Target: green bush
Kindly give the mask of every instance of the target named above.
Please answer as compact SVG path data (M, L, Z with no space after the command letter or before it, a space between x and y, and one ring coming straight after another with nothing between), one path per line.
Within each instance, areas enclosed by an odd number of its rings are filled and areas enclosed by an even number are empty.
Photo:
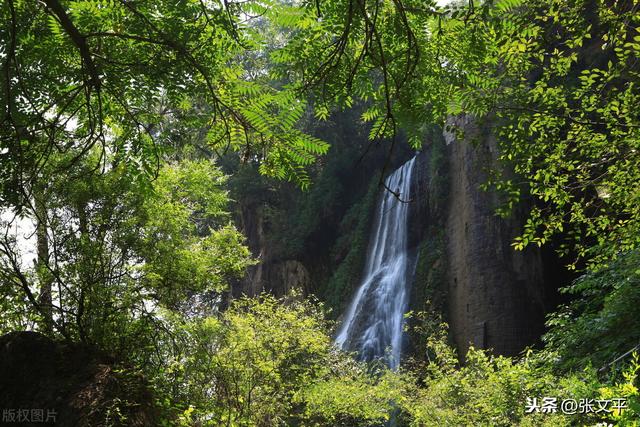
M600 422L634 426L638 415L637 361L626 370L621 382L604 383L598 378L594 369L589 368L569 374L558 375L540 355L530 351L521 359L493 356L484 350L470 349L461 367L455 352L447 343L446 325L434 325L424 345L429 356L426 362L407 363L398 371L391 371L383 366L359 362L332 345L322 306L293 296L280 300L264 295L258 298L237 300L220 316L188 321L175 317L165 317L165 324L169 339L162 339L165 365L160 369L153 367L155 388L160 402L167 410L165 417L167 425L237 425L266 426L289 425L327 426L379 426L392 421L396 426L553 426L594 425ZM627 399L629 408L621 413L563 414L561 404L564 399L612 399L617 397ZM539 406L545 397L556 398L556 410L549 413L538 409L528 414L527 408L536 398Z
M291 298L282 301L263 294L260 298L236 300L222 316L188 321L167 313L162 346L164 365L151 367L159 406L164 407L166 425L247 425L264 426L287 425L326 425L365 426L388 419L392 409L392 396L401 397L399 392L391 394L401 377L387 371L382 378L371 374L366 365L333 348L321 306Z
M640 251L633 251L621 256L607 267L596 272L586 273L562 291L573 296L574 300L549 317L548 324L550 330L544 337L546 346L563 369L570 369L590 363L597 367L601 367L632 348L640 342L640 317L637 310L640 305Z

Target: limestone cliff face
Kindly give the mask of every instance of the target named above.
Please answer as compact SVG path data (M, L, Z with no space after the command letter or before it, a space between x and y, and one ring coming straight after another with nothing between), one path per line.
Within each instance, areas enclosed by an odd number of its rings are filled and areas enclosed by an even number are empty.
M455 134L434 132L416 161L409 219L409 252L416 260L416 270L410 296L410 309L415 311L438 310L449 324L452 338L462 356L471 344L477 348L491 348L497 354L514 355L537 341L543 329L546 297L543 292L550 290L548 261L535 249L517 253L511 246L514 237L520 234L528 207L525 200L507 220L494 213L499 203L497 194L481 190L480 185L486 182L488 170L497 166L497 144L490 129L478 125L467 116L450 118L450 123L460 131ZM255 295L265 291L281 296L296 288L304 294L314 293L338 309L347 307L359 282L370 229L366 213L373 210L374 203L362 203L362 209L348 221L350 207L360 202L353 191L346 191L339 196L345 199L343 209L334 209L332 215L323 219L304 242L302 253L295 256L276 254L271 243L281 232L270 225L265 205L248 199L239 204L239 225L247 237L249 247L261 263L249 269L245 278L233 287L233 295ZM362 239L340 239L352 229L361 228ZM412 152L403 152L393 163L398 166L411 157ZM359 246L363 256L345 256L355 246ZM344 177L344 187L354 180L352 173ZM377 179L375 171L368 171L369 178ZM292 209L290 204L282 203L281 209ZM420 351L419 342L414 340L415 351ZM329 280L334 273L340 280ZM312 252L311 256L305 257L303 252ZM342 224L337 230L334 224Z
M279 260L274 258L266 238L266 229L268 228L262 206L249 205L242 207L240 214L240 225L247 239L247 243L254 256L259 260L258 264L249 268L243 279L239 283L232 287L234 296L246 295L255 296L263 292L268 292L278 296L283 296L294 290L301 291L305 296L309 291L311 281L310 274L302 263L296 260Z
M538 250L530 249L522 252L514 251L510 244L520 232L527 207L525 202L508 220L494 215L499 202L496 193L483 191L480 186L487 178L487 168L496 165L497 153L497 143L490 130L482 129L467 116L452 117L449 124L458 128L463 136L459 138L450 133L445 133L448 167L448 203L444 218L447 270L445 287L447 291L447 315L453 339L460 354L464 354L470 345L479 348L492 348L496 354L515 355L527 345L533 344L541 334L544 320L544 309L543 298L544 281L542 257Z

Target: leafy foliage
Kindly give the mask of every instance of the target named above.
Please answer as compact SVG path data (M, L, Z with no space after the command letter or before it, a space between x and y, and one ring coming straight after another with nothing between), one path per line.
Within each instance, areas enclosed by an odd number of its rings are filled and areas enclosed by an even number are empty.
M521 237L513 243L516 249L543 244L559 233L564 240L561 251L598 267L638 244L638 156L637 75L638 39L637 4L620 2L612 8L598 2L533 2L503 1L438 8L431 2L396 1L390 2L364 1L305 3L305 14L322 18L301 28L281 54L287 64L286 75L299 80L302 88L311 88L322 105L350 106L359 98L370 103L362 118L373 123L370 138L393 137L400 126L408 132L410 142L419 146L429 123L444 123L447 115L465 113L479 118L492 117L501 140L501 160L517 173L515 179L496 170L493 186L508 195L505 214L525 192L531 193L538 202Z
M425 343L427 352L432 355L427 363L416 363L398 372L356 361L332 347L320 305L289 297L280 301L264 294L259 298L238 300L222 315L187 322L166 318L173 335L162 347L164 366L155 374L156 392L166 399L164 405L179 423L210 425L308 425L361 426L380 425L391 421L400 426L444 425L549 426L595 425L599 422L612 422L632 426L637 408L637 363L629 365L620 381L601 382L592 368L562 376L555 374L537 353L529 352L520 360L491 356L483 350L469 349L464 366L459 366L455 352L447 343L446 324L433 324ZM628 410L567 415L560 412L526 412L528 399L536 397L540 402L544 396L556 398L558 403L564 400L627 398Z
M115 166L104 174L92 174L90 167L75 166L84 177L83 181L61 179L52 181L44 193L46 210L30 211L35 222L47 224L46 243L50 252L33 267L24 263L24 245L19 245L9 223L4 224L6 236L2 241L1 273L13 308L2 314L3 327L8 327L21 318L35 320L40 327L47 319L47 310L55 321L55 331L67 338L80 339L114 351L130 351L134 343L143 340L148 344L153 341L147 328L153 327L154 319L152 307L156 304L176 308L179 303L197 294L220 295L230 280L242 274L246 266L252 263L248 249L242 245L243 237L224 220L227 197L222 185L226 179L210 162L201 161L164 166L150 193L136 186L122 165ZM42 297L44 283L50 283L51 300L47 303Z
M277 2L208 3L204 2L109 1L99 2L50 0L38 3L13 0L3 3L0 13L4 24L1 31L3 81L0 141L2 149L0 187L3 203L18 206L25 204L52 152L75 153L57 166L61 171L69 168L95 146L108 150L131 169L132 178L145 182L157 172L159 159L170 145L176 127L169 125L177 120L206 134L206 144L215 151L230 148L243 151L246 158L257 156L263 159L262 171L273 176L295 180L302 185L308 183L304 167L329 148L326 143L303 134L294 126L305 110L305 102L288 89L275 87L273 81L248 74L241 56L266 44L262 34L248 27L241 19L267 13L277 15L280 9ZM97 169L102 159L95 159Z
M541 203L532 212L522 237L513 244L519 249L531 243L541 245L555 234L561 233L564 239L563 252L574 251L578 258L587 258L594 269L638 244L637 188L639 183L637 147L638 117L634 107L639 95L636 86L638 71L634 64L638 55L637 7L619 4L612 8L599 4L552 2L529 5L526 11L515 14L513 24L499 27L503 32L495 41L494 59L505 68L498 78L502 82L487 100L504 124L500 130L503 140L501 158L513 165L517 174L527 178L526 188L506 179L501 185L516 198L527 189Z
M640 368L638 353L634 353L631 362L622 372L622 381L617 381L613 384L604 386L599 389L601 399L617 399L621 398L627 401L626 410L613 410L609 418L618 425L631 426L637 426L640 413L640 395L638 387L638 380Z
M240 277L251 262L247 248L242 245L244 239L230 223L226 209L228 198L225 186L226 178L208 161L187 161L173 165L166 165L161 171L159 177L154 183L154 195L146 199L143 207L146 217L144 229L143 255L146 262L142 269L146 284L158 293L165 303L175 304L186 299L192 294L204 293L213 291L219 293L224 291L231 278Z
M345 355L336 353L332 346L322 314L322 308L305 301L291 300L284 302L263 294L259 299L238 299L219 317L210 317L171 327L180 334L179 345L167 348L171 357L166 360L167 371L158 375L158 390L163 390L172 403L182 410L181 421L189 425L196 422L212 425L226 424L237 425L287 425L320 416L326 406L317 407L316 383L330 381L344 382L345 376L351 375L363 382L367 372ZM380 415L381 409L375 408L376 415Z
M178 380L185 382L181 391L188 393L188 403L195 408L189 415L194 420L211 420L212 426L221 423L263 425L282 425L290 412L294 410L293 399L297 389L313 379L322 368L330 349L328 337L322 333L324 323L318 311L312 306L306 303L293 302L287 306L279 304L274 298L265 296L260 300L236 300L220 319L209 318L186 325L188 345L182 349L189 353ZM177 363L182 359L177 354Z
M639 255L637 251L626 254L601 271L588 273L576 280L571 286L564 288L563 292L574 295L574 299L568 306L562 307L549 318L548 324L551 328L544 338L548 349L558 357L560 365L566 368L576 368L590 363L597 367L602 367L634 347L640 341L637 309L640 297L639 290L640 270L638 266Z

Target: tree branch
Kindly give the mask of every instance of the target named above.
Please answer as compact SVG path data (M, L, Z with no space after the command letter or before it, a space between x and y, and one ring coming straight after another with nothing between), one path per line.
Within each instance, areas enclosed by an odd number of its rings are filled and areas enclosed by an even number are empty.
M83 62L90 77L91 84L98 92L100 89L101 83L98 71L91 55L90 50L86 41L86 37L82 35L73 23L64 9L58 0L43 0L51 12L58 20L64 30L78 49Z

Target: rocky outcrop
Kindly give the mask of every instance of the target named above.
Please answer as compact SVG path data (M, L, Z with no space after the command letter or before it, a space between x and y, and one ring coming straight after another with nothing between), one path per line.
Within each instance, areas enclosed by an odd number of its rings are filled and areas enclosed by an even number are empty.
M425 328L421 323L426 321L433 324L447 319L447 289L446 284L447 260L445 248L445 220L448 204L448 163L446 155L446 146L441 132L433 132L417 159L415 179L412 190L412 203L409 220L410 236L409 245L416 258L414 279L410 289L409 309L414 312L423 314L410 320L405 348L406 352L419 355L424 353L424 334L430 332L429 327Z
M157 411L154 406L154 400L142 377L137 374L128 374L107 357L85 346L57 342L35 332L13 332L0 337L0 400L3 412L2 424L28 426L52 425L65 426L97 426L110 425L145 426L158 425Z
M265 261L268 257L265 233L265 221L262 206L257 206L252 204L246 205L241 204L240 215L240 224L243 232L247 239L247 244L252 253L259 261L259 263L249 268L245 276L238 285L233 288L235 296L244 294L251 296L257 295L264 290Z
M253 254L258 260L258 264L249 268L241 282L232 287L235 298L242 295L255 296L263 292L268 292L278 296L284 296L295 290L305 295L309 292L311 281L310 274L302 263L296 260L278 260L273 257L269 249L265 231L267 227L263 210L260 206L250 205L241 210L241 222L242 228L247 238L248 245Z
M496 353L506 355L518 354L526 345L534 344L542 332L544 321L543 296L544 282L542 256L538 250L515 251L511 246L514 237L521 232L523 219L526 215L527 204L523 202L510 218L504 219L496 215L495 211L500 202L496 193L484 191L479 186L487 180L488 169L497 165L497 143L490 129L480 126L466 115L450 119L449 125L458 130L456 134L445 133L449 171L448 178L448 205L445 216L447 273L446 284L448 299L447 316L454 341L460 353L464 354L470 345L479 348L492 349Z

